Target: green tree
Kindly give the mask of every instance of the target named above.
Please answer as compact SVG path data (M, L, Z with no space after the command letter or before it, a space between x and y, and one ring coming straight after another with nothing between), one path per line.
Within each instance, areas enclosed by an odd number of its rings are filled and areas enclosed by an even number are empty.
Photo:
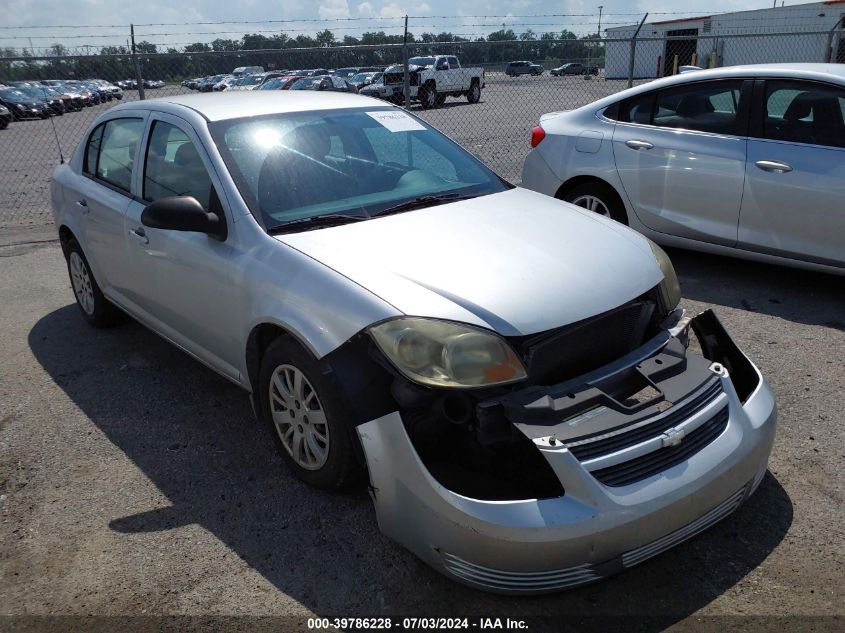
M137 43L136 44L136 50L138 54L157 54L157 46L154 44L147 41L142 41Z
M317 33L315 38L317 45L325 47L332 46L336 45L336 40L334 34L328 29L326 29Z
M235 51L240 50L241 46L241 42L237 40L217 38L211 42L211 48L215 51Z

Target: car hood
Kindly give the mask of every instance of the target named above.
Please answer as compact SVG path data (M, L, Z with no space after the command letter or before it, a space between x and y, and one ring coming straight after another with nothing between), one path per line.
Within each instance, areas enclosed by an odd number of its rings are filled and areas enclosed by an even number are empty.
M618 223L538 193L518 188L505 192L361 222L276 237L362 286L405 314L453 320L487 327L507 336L530 334L565 325L610 310L647 292L661 281L662 275L646 239Z

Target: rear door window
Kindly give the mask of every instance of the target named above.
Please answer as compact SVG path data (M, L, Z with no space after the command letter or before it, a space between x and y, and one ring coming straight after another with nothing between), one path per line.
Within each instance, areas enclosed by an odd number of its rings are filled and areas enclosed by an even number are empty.
M87 173L92 173L97 178L127 193L131 192L131 183L137 145L143 130L144 124L141 118L111 119L101 126L102 130L100 134L92 134L86 153L85 169ZM94 154L96 154L96 162L94 162Z
M738 114L742 81L738 80L699 83L671 88L658 92L656 104L652 117L652 124L656 126L721 134L736 134L738 130Z
M810 82L779 80L766 82L765 103L765 110L763 118L763 136L768 139L845 148L845 90L832 86Z

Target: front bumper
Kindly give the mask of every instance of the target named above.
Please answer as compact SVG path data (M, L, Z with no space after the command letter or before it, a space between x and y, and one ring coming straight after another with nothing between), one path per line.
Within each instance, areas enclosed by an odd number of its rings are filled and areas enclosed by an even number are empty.
M715 438L681 462L627 485L605 485L564 443L534 436L533 440L564 487L566 493L559 498L494 501L471 499L444 488L425 468L406 433L400 412L395 412L357 427L369 468L372 493L381 530L442 573L471 586L502 593L537 593L554 591L591 582L633 566L697 534L732 512L752 493L763 478L774 438L776 409L772 391L757 369L745 359L757 378L755 389L742 401L728 372L719 362L710 366L722 391L712 407L724 407L726 422ZM668 431L685 427L691 417ZM716 337L728 337L720 325ZM719 342L736 350L729 339ZM628 450L644 450L644 443Z

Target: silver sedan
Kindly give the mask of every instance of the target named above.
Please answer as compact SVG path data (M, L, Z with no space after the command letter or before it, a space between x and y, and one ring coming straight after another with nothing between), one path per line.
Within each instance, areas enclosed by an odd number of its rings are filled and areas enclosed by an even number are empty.
M680 289L671 263L657 244L611 220L507 183L450 140L408 112L373 99L344 93L256 92L175 97L120 105L96 118L69 162L54 170L53 211L81 315L96 326L109 325L125 312L250 393L256 413L270 428L280 454L295 475L318 488L337 490L368 478L381 529L437 569L460 582L494 591L519 593L551 591L589 582L638 563L702 531L737 508L762 481L774 436L776 414L772 390L709 310L691 319L678 308ZM702 355L687 350L691 330L700 340Z
M571 111L544 115L532 134L533 150L524 162L522 184L526 187L565 200L620 221L662 244L845 275L845 68L842 64L769 64L694 71L638 86Z

